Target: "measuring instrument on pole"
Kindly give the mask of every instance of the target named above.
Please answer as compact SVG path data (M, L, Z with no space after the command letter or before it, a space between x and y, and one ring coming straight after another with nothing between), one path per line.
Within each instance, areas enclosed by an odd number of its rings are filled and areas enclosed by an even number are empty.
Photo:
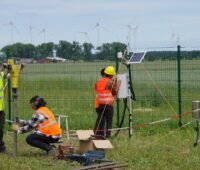
M8 59L7 63L3 65L5 66L4 67L8 69L8 71L10 74L10 79L12 91L13 101L13 123L16 124L17 122L17 103L18 91L19 81L19 77L21 72L24 67L24 64L21 63L20 60L15 58L16 59ZM14 131L13 134L13 156L16 156L17 152L17 131Z
M133 89L131 71L131 65L133 64L137 64L141 63L145 56L146 52L136 52L131 55L129 59L126 58L126 51L125 49L124 53L120 52L118 53L118 57L124 65L126 65L128 71L122 74L118 74L117 77L117 79L121 81L121 84L119 88L118 95L117 97L120 99L123 99L124 103L123 115L121 119L120 126L121 129L124 119L126 110L130 111L129 112L129 138L131 138L132 134L132 100L136 100L135 94ZM116 135L120 132L118 130L115 135ZM129 105L128 107L128 103L129 101Z

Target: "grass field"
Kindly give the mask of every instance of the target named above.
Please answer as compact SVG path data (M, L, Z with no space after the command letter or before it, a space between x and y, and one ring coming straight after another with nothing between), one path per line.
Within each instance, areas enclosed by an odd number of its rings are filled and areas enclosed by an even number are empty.
M121 132L117 138L111 139L114 149L107 152L105 157L117 161L126 162L130 165L128 169L192 169L199 169L199 146L193 147L195 136L194 123L180 129L178 129L178 119L173 119L164 123L154 125L138 126L137 125L143 124L177 115L178 111L177 72L177 65L176 61L158 61L154 62L146 62L132 66L132 78L137 100L132 103L133 125L134 127L132 140L128 138L128 131ZM20 80L19 95L17 105L17 113L21 118L28 119L33 114L29 104L30 98L35 95L43 96L47 101L49 107L57 114L64 114L69 116L69 129L92 129L96 118L96 114L93 107L94 93L93 87L95 82L100 76L100 72L101 68L114 63L106 62L98 62L94 63L41 64L31 64L26 66L21 75ZM8 131L5 136L8 150L6 155L0 155L0 169L44 169L48 167L48 169L71 169L77 166L77 164L61 161L53 161L44 157L42 152L25 144L25 138L26 134L19 137L18 142L18 158L12 158L12 133ZM199 60L181 61L182 113L191 111L192 101L200 99L200 90L199 86L200 78ZM183 124L193 120L190 114L182 118ZM122 73L127 69L121 64L118 73ZM128 126L128 112L125 118L124 126ZM120 117L123 107L123 102L120 100ZM116 112L113 126L116 127Z
M176 170L190 170L199 169L199 159L200 145L196 147L192 147L195 139L194 123L180 129L176 129L168 126L162 125L156 125L153 127L141 127L144 129L141 131L137 129L133 130L133 136L129 140L127 131L123 131L115 138L111 139L114 149L106 151L106 159L126 163L129 165L127 169L131 170L135 169L140 170L161 170L159 169L167 170L171 169ZM0 154L0 169L4 170L11 169L15 169L40 170L44 169L55 170L70 170L80 166L77 163L60 160L53 160L52 158L48 158L43 155L44 154L41 150L28 146L25 142L25 138L28 134L18 135L18 150L16 158L12 156L12 132L7 132L5 135L5 140L8 148L6 154ZM67 143L72 143L75 141L71 140Z

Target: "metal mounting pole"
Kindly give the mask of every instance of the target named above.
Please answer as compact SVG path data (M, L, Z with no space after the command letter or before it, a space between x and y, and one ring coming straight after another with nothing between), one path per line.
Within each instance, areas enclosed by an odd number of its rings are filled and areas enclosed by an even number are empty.
M177 48L177 62L178 76L178 107L179 121L179 127L183 126L182 125L181 117L182 119L181 111L182 113L181 108L181 101L182 103L181 98L181 68L180 63L181 59L180 50L180 45L178 45Z
M11 111L11 101L12 103L11 94L11 82L9 78L8 81L8 117L9 121L11 121L12 120ZM10 126L12 124L9 122Z
M17 122L16 118L17 116L17 93L13 93L13 121L15 125ZM16 156L17 154L17 131L14 131L13 134L13 156Z
M130 83L130 78L129 80L129 88L128 86L129 92L129 106L130 104L129 109L129 138L133 137L132 136L132 101L131 96Z
M119 106L119 100L117 97L116 101L116 105L117 115L117 123L116 124L118 128L119 126L120 118L119 111L120 107ZM116 46L115 50L116 62L116 72L118 73L119 66L119 62L117 54L118 54L118 49Z

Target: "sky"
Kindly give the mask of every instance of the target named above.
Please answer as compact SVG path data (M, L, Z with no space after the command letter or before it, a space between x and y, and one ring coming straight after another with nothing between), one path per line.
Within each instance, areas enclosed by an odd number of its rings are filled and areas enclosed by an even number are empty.
M30 43L37 45L47 42L53 42L57 45L61 39L70 42L77 41L81 44L85 42L91 43L96 47L102 43L121 42L127 44L130 49L139 51L144 50L157 50L166 48L176 47L178 43L186 49L200 49L200 0L114 0L0 0L0 49L5 46L18 42L25 43Z

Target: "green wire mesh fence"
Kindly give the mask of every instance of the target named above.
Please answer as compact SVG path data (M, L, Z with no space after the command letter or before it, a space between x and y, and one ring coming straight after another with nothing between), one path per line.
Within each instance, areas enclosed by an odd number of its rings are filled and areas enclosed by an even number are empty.
M98 78L100 78L100 70L109 65L115 65L115 61L98 61L94 62L80 62L58 63L41 64L37 63L33 64L27 64L21 74L19 84L19 95L17 103L17 113L20 118L25 119L30 118L33 112L31 109L29 102L30 98L36 95L42 96L47 102L48 107L56 114L68 115L69 127L71 129L92 129L94 126L96 118L96 114L94 108L94 99L95 95L94 90L94 85ZM162 60L148 61L144 60L143 63L131 65L133 86L136 96L136 101L132 101L133 125L142 123L146 123L163 119L173 116L178 116L178 107L177 60ZM193 100L200 99L200 90L199 86L200 78L200 60L196 59L192 60L181 60L181 95L182 113L191 111L191 104ZM127 71L125 66L120 63L119 68L119 74ZM120 106L119 115L122 117L123 103L120 99ZM182 117L183 122L191 118L190 114L186 116ZM128 126L128 117L127 115L123 126ZM116 111L114 120L116 123ZM116 127L114 122L113 126Z

